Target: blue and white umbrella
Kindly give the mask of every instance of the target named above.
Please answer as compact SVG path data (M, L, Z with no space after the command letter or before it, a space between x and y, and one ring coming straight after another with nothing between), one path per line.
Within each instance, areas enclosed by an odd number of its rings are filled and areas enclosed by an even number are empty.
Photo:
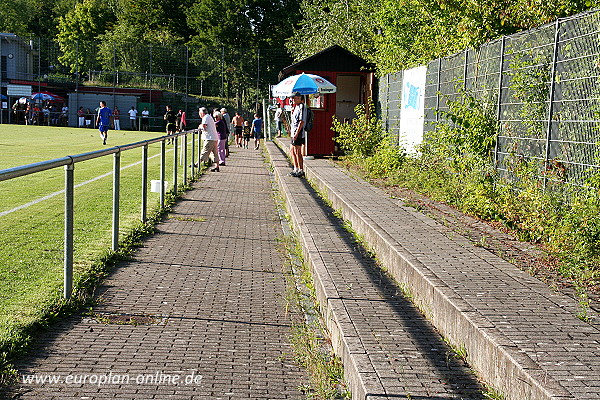
M31 96L32 99L40 101L60 101L64 100L63 98L59 96L49 92L40 92L36 93L33 93Z
M313 94L318 93L323 94L336 92L336 86L324 78L317 75L301 73L303 74L296 75L286 78L276 85L272 87L272 95L275 97L287 97L292 96L293 93L298 92L303 95Z

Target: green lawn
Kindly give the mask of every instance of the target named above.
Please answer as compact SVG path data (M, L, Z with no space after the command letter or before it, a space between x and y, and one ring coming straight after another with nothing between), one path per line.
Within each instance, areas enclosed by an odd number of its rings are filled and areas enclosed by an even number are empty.
M64 195L60 194L0 217L0 349L24 328L39 320L47 309L60 298L62 291ZM103 146L96 130L71 128L0 125L0 169L83 153L160 136L160 134L125 131L109 131L108 146ZM111 245L112 188L112 174L75 188L75 250L75 280ZM64 189L64 168L56 169L6 181L0 182L0 213L10 210ZM139 223L141 200L141 148L122 152L121 167L139 163L121 171L121 198L120 221L121 235L124 235ZM75 164L75 185L112 172L113 156L106 156ZM149 150L149 165L148 180L160 178L160 144L154 144ZM173 168L173 148L168 145L166 179L172 184ZM157 208L159 194L149 192L149 209ZM178 166L178 179L181 184L183 173L183 166Z

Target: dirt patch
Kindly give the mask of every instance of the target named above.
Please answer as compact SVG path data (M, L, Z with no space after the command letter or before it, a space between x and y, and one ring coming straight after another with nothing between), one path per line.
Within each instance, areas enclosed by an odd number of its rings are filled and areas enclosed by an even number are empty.
M166 322L166 318L149 315L132 314L114 313L95 313L92 318L96 322L103 324L130 325L164 325Z

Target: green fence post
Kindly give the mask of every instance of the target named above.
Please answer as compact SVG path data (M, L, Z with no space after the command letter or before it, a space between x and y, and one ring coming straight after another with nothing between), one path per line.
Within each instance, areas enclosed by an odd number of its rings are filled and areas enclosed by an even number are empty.
M112 250L115 251L118 249L119 241L119 211L120 189L120 151L113 154L113 209L112 232Z
M73 231L74 209L74 164L64 165L65 173L65 204L64 243L64 288L63 295L65 299L70 299L72 291L73 281Z

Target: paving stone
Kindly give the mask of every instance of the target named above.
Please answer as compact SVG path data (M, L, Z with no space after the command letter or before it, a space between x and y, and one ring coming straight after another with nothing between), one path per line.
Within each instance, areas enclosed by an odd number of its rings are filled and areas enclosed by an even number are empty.
M132 399L296 399L304 397L297 387L307 383L306 372L294 364L289 340L290 322L285 314L284 302L285 284L282 268L284 261L277 247L277 238L282 233L272 195L271 178L260 153L251 150L233 149L232 156L220 173L206 174L175 206L170 217L158 225L156 234L146 240L131 261L120 264L98 291L99 305L93 308L98 316L121 315L136 318L149 317L157 323L133 325L107 324L89 317L75 317L57 323L37 339L29 357L18 363L19 374L61 374L62 383L50 385L21 384L10 393L20 399L102 399L107 398ZM65 384L64 377L75 374L88 376L87 383ZM111 373L114 383L101 385L88 382ZM179 383L174 386L166 375L179 377ZM114 375L129 379L120 383Z

